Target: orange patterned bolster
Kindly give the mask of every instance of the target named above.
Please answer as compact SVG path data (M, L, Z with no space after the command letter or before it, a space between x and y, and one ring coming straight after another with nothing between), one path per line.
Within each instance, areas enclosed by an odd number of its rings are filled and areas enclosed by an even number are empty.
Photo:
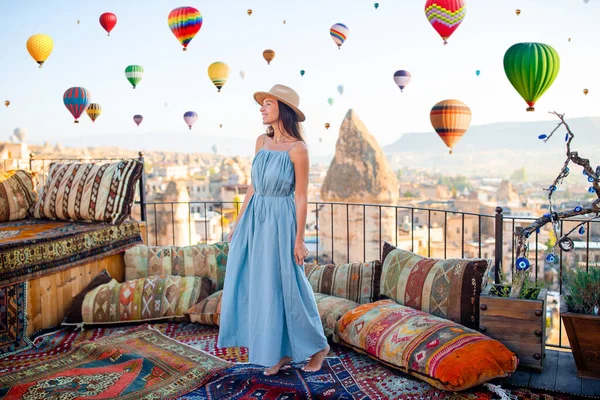
M432 382L435 386L445 390L462 391L481 384L495 378L508 376L517 369L518 361L517 356L498 341L487 338L486 339L474 341L454 350L440 359L436 365L429 364L429 374L444 386L439 386Z

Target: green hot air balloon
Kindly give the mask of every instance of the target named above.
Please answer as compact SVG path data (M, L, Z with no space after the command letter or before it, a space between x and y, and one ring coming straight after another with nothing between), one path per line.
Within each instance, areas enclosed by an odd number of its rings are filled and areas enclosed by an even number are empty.
M334 102L334 99L332 98L328 98L328 102L330 106L331 105L332 106Z
M126 67L125 71L125 75L128 80L132 85L134 90L135 89L137 85L141 80L142 79L144 74L144 70L142 66L138 65L130 65Z
M558 54L555 49L548 45L540 43L517 43L510 47L505 54L504 59L504 67L507 78L529 106L526 111L535 111L534 106L536 102L547 90L551 86L558 74L560 67L560 59Z

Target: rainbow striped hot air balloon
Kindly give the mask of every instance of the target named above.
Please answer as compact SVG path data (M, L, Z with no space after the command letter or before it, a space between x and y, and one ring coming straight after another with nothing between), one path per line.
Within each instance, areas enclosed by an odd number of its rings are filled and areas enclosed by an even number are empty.
M399 70L395 72L393 77L394 81L401 91L402 92L405 87L410 83L411 79L411 74L407 71L403 70Z
M142 79L144 75L144 70L142 66L138 65L130 65L126 67L125 71L125 75L128 81L132 84L133 88L134 89L135 89L137 85Z
M86 110L87 115L89 116L93 123L99 117L102 111L102 109L100 105L96 103L90 103Z
M168 17L168 24L170 29L183 46L183 50L186 51L187 47L190 42L200 30L203 21L201 13L196 8L190 7L180 7L171 11Z
M198 116L196 112L192 111L189 111L185 113L183 117L185 122L189 127L190 131L191 130L193 125L194 125L198 118Z
M447 44L447 40L454 32L462 22L466 14L466 9L465 0L427 0L425 7L425 13L428 20L433 27L443 39L445 44Z
M467 105L458 100L451 99L438 102L432 109L430 113L430 119L433 127L440 137L449 148L449 153L452 154L452 150L455 144L459 141L470 125L471 119L471 110Z
M90 95L88 90L82 87L71 87L65 91L63 97L63 101L66 107L75 119L74 123L79 123L78 119L88 106L90 102Z
M349 30L347 26L341 23L335 23L330 29L330 34L332 38L337 45L340 50L343 43L344 43L348 36Z
M222 62L218 61L211 64L208 69L208 75L212 82L217 88L220 93L221 89L225 84L229 75L229 69L228 65Z

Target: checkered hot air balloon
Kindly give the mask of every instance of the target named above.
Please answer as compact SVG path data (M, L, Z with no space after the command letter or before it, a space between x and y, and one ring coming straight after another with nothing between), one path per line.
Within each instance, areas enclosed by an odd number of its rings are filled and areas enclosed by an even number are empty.
M344 43L348 36L349 30L347 26L341 23L335 23L330 29L330 34L332 38L337 45L340 50L343 43Z
M66 107L75 119L74 123L79 123L78 119L81 115L86 109L90 103L90 95L88 90L82 87L71 87L65 91L63 97L63 101Z
M137 85L142 79L144 75L144 70L142 66L138 65L130 65L126 67L125 71L125 75L128 81L132 84L133 88L134 89L135 89Z
M89 116L93 123L99 117L102 111L102 109L100 105L96 103L90 103L86 110L87 115Z
M170 29L183 46L183 50L186 51L189 43L199 31L202 25L203 19L201 13L196 8L190 7L180 7L171 11L168 17L168 24Z
M448 147L451 155L452 149L468 129L471 121L471 111L469 107L459 100L449 99L437 103L432 109L430 113L430 120L433 127L439 136Z
M466 7L465 0L427 0L425 7L425 13L428 20L433 27L443 39L445 44L447 44L447 40L454 32L462 22L466 14Z

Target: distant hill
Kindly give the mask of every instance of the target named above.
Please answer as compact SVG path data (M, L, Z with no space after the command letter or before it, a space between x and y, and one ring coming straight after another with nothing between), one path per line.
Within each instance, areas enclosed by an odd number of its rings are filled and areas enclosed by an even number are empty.
M537 137L541 134L549 134L558 122L554 120L517 123L508 122L477 126L471 126L454 149L454 154L449 155L444 144L435 132L413 133L404 134L395 142L383 148L394 169L406 166L471 175L508 176L516 169L525 167L530 177L544 177L556 175L565 158L565 130L562 126L546 144ZM566 120L576 136L572 145L572 150L579 151L581 156L589 158L592 163L600 164L600 117L587 117Z

